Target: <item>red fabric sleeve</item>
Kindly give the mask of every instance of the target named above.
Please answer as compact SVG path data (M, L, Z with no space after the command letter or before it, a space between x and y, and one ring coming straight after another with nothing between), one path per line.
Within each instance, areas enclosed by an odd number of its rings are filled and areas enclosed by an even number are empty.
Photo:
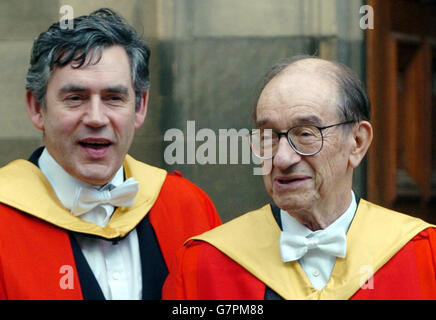
M436 229L427 229L419 234L413 241L415 249L415 258L417 262L418 270L418 280L421 297L421 299L436 299Z
M7 298L6 292L5 290L6 286L4 282L4 277L2 265L1 251L0 253L0 300L6 300Z
M200 246L193 245L191 240L187 245L179 250L173 271L168 277L163 288L163 299L176 300L198 300L197 280L197 276L198 255Z
M229 300L263 300L265 295L265 284L256 278L241 266L211 245L202 242L202 247L198 255L198 295L200 299L218 300L222 299Z
M265 293L265 285L234 261L209 244L201 241L190 241L180 252L177 270L174 274L170 275L170 285L166 288L165 299L185 299L189 300L193 299L204 300L263 300Z
M83 299L82 292L68 233L40 220L21 213L10 207L0 204L0 226L5 226L0 229L0 299L60 299L64 300ZM62 279L67 279L63 276L68 276L68 283L72 286L65 287L61 286Z
M155 232L162 252L170 274L164 287L172 287L172 281L171 276L175 271L177 267L176 256L178 251L182 248L185 241L194 236L205 232L221 224L220 218L212 202L205 192L179 174L168 174L160 192L159 196L149 214L150 221Z
M423 231L417 235L410 241L381 268L374 275L372 281L372 285L359 290L351 299L408 299L412 300L431 299L436 299L436 270L435 266L436 248L436 231L432 227Z

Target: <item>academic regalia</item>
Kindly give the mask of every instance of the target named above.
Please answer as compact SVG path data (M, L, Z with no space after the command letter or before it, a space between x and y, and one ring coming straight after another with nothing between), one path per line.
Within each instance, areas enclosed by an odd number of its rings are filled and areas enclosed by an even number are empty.
M345 258L337 258L331 277L325 287L319 291L312 286L298 261L283 263L280 254L279 241L281 229L277 207L268 205L239 217L215 229L195 237L188 241L179 253L177 271L169 277L163 295L164 299L332 299L436 299L436 228L421 220L383 208L360 198L356 213L347 234L347 252Z
M138 234L142 272L142 285L143 299L160 299L163 284L171 268L177 251L189 237L206 231L220 224L220 219L211 201L202 190L178 174L169 174L164 170L137 161L130 156L126 156L124 166L125 178L134 177L139 183L139 189L132 208L117 208L106 227L103 228L74 216L62 206L44 175L37 166L37 160L42 151L40 148L29 160L16 160L0 169L0 299L104 299L102 292L74 236L77 233L112 241L114 245L135 228Z

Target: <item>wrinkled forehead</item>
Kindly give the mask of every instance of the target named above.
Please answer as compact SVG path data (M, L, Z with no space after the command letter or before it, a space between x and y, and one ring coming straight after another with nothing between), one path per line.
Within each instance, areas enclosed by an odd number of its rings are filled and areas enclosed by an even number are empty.
M313 70L298 69L289 71L285 70L270 81L262 91L257 104L256 121L265 114L277 113L279 117L283 117L290 118L300 116L308 117L313 116L321 118L330 118L337 117L339 110L338 106L339 100L339 92L337 84L333 78L324 73ZM331 119L325 119L326 122Z

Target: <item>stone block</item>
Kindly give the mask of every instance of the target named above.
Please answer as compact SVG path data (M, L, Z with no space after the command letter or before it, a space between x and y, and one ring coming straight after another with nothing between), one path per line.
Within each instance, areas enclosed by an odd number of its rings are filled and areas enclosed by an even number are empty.
M337 25L336 20L336 0L276 0L272 1L256 0L163 0L158 3L158 13L159 37L163 39L183 39L207 37L267 37L290 36L330 36L336 34Z
M59 8L64 5L68 5L72 7L74 12L74 18L82 15L86 15L100 8L105 7L113 9L121 15L136 29L140 36L147 38L152 38L156 36L157 27L156 18L156 0L149 0L145 1L137 0L97 0L93 1L81 0L59 0Z
M15 41L24 40L31 40L31 41L47 28L60 17L59 12L58 2L51 0L23 0L19 1L9 0L2 0L0 3L0 41L5 40L11 40Z
M0 81L0 110L1 114L0 121L0 138L15 137L35 138L40 136L42 133L35 128L28 118L25 100L25 79L30 58L32 42L28 41L0 41L0 63L2 70Z
M22 138L18 139L0 139L0 167L5 165L11 161L18 159L28 159L34 150L42 145L42 139Z

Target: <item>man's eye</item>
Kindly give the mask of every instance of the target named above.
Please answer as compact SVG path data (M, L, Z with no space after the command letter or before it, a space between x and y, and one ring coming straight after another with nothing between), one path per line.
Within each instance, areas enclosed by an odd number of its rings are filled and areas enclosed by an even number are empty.
M80 96L74 95L76 96L71 96L67 97L67 100L76 101L78 101L82 99L82 97Z
M107 96L105 100L109 102L119 103L124 101L123 97L115 95L113 96Z
M67 96L64 100L67 105L77 105L81 103L85 98L83 96L77 95L70 95L72 96Z
M315 133L312 131L303 131L298 135L305 137L310 137L315 136Z

